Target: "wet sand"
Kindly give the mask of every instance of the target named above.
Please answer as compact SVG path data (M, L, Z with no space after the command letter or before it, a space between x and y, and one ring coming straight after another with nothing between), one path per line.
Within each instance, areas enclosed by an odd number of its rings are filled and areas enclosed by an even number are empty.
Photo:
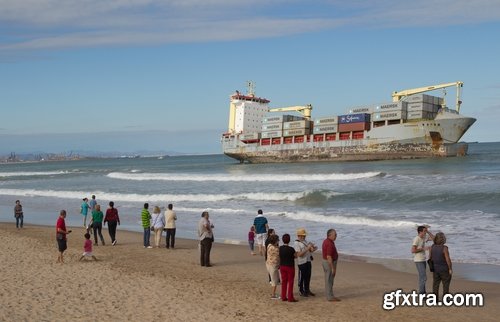
M65 264L56 264L57 252L55 237L55 228L29 225L18 231L12 223L0 223L0 265L2 269L0 299L0 320L53 321L151 321L155 320L180 321L250 321L260 320L275 321L371 321L375 320L398 321L425 319L438 319L442 321L495 321L500 314L500 284L472 281L454 278L450 286L453 293L480 292L485 296L484 307L399 307L387 312L382 307L384 293L399 289L410 293L417 285L416 273L395 271L378 264L340 257L334 288L335 294L342 302L327 302L325 298L320 252L314 255L311 289L317 296L307 298L299 297L295 281L294 290L299 303L288 303L270 299L270 290L263 258L259 256L251 256L247 245L215 244L212 250L212 268L200 267L197 240L177 239L176 249L143 249L141 233L118 230L116 247L110 245L107 230L102 231L108 245L94 247L94 254L100 261L77 261L83 252L84 232L83 228L74 228L68 239L68 249L65 256ZM427 288L431 290L432 276L428 272Z

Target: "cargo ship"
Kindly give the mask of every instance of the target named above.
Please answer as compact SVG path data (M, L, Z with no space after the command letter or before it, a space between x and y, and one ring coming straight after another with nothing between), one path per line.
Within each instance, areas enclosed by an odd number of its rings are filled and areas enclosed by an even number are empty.
M228 131L222 135L221 141L224 154L241 162L256 163L335 161L385 160L461 156L467 155L468 144L458 141L477 119L460 115L461 100L460 96L463 82L454 82L393 92L391 102L348 108L345 114L327 116L315 119L311 118L312 105L305 105L275 108L269 108L270 100L255 96L253 84L249 82L246 95L237 91L230 96L230 106ZM447 108L445 99L447 87L456 87L456 101L455 108ZM443 97L424 94L443 88ZM285 114L296 111L299 115Z

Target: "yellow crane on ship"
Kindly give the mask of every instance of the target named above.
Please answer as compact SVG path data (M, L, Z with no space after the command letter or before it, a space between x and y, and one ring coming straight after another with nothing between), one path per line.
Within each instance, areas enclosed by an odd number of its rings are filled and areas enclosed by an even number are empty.
M284 107L269 109L269 112L285 112L294 111L300 113L304 116L305 119L310 120L311 118L312 105L310 104L306 104L308 105L300 106L296 106Z
M461 89L463 86L463 82L459 81L455 82L447 83L435 85L423 87L398 91L394 91L392 95L393 102L397 102L402 100L408 96L415 94L417 94L435 90L438 89L443 89L449 87L456 86L456 111L459 112L460 108L462 102L460 98L461 94ZM445 93L446 96L446 90Z

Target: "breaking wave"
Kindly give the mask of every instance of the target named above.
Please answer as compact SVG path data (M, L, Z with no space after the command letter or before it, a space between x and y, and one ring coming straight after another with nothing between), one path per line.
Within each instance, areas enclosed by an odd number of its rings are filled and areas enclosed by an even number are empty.
M8 177L27 176L45 176L54 175L67 174L70 172L66 171L47 171L43 172L0 172L0 177Z
M228 174L179 174L157 173L138 173L116 172L112 172L107 175L110 178L124 180L147 181L206 181L233 182L273 182L310 181L328 181L351 180L371 178L383 175L383 173L379 172L350 173L346 174L335 173L323 174L240 174L236 175Z
M230 200L245 200L268 201L289 201L294 202L303 199L312 194L317 194L317 191L293 192L257 193L234 194L135 194L115 193L96 191L92 193L98 195L100 200L108 200L130 202L178 202L182 201L199 202L216 202ZM31 197L49 197L69 199L80 199L85 196L89 196L89 192L79 191L65 191L47 190L25 189L0 189L0 195L7 195ZM331 198L337 194L333 192L321 192L325 198Z

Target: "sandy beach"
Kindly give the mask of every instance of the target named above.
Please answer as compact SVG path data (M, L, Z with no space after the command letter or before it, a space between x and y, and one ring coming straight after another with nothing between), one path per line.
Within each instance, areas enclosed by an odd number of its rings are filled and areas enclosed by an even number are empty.
M151 321L155 320L178 321L248 321L256 320L277 321L401 321L421 319L438 319L442 321L495 321L500 314L500 284L468 281L454 278L450 286L453 293L479 292L484 295L485 303L484 307L399 307L387 312L382 307L384 293L399 289L409 292L415 288L417 281L416 274L393 271L378 264L344 260L341 255L334 287L335 295L341 298L341 302L326 302L320 252L315 254L311 287L316 296L307 298L299 297L295 282L294 290L299 303L288 303L270 299L270 290L263 258L259 256L251 256L246 245L215 244L212 250L212 268L200 267L197 240L177 239L176 249L143 249L142 234L118 229L116 246L94 246L94 254L100 261L78 261L83 249L83 228L74 228L68 239L68 249L65 255L65 264L56 264L57 252L54 227L28 225L18 231L12 223L0 223L1 264L0 321ZM431 290L432 276L428 272L427 288ZM103 231L105 238L109 242L107 230Z

